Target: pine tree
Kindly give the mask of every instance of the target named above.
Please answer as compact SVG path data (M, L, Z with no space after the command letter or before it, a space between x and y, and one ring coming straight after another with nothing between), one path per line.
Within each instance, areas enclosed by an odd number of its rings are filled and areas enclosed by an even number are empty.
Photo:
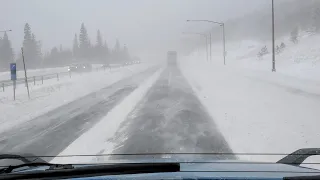
M107 64L111 62L109 62L110 60L110 54L106 41L106 39L103 44L102 51L102 63L106 63Z
M299 30L297 26L290 34L290 39L293 43L297 44L295 43L298 43L298 38Z
M6 32L5 31L3 38L0 43L0 64L1 68L3 68L7 69L9 66L9 64L13 62L14 58L13 50L11 46L11 43Z
M59 54L58 48L57 47L53 47L51 50L51 54L50 52L52 58L57 59Z
M114 51L119 52L120 52L120 43L118 39L117 38L115 46Z
M46 66L52 67L65 66L70 64L72 62L70 61L72 58L72 51L68 49L64 49L63 50L62 45L60 45L59 50L57 47L53 47L49 53L46 53L44 59Z
M77 34L75 34L73 42L73 57L76 58L80 55L78 55L79 49L79 45L78 41Z
M90 48L91 44L89 39L87 31L84 25L84 23L81 24L81 25L79 37L79 53L81 58L85 58L90 56Z
M23 44L24 46L28 46L28 42L29 44L32 38L31 29L29 24L27 23L26 22L24 29L24 39Z
M107 44L105 39L103 46L105 49L108 49Z
M34 57L36 61L39 61L41 60L42 53L41 52L41 45L40 41L38 41L37 42L36 37L32 32L32 49L34 52ZM35 62L37 63L39 62Z
M112 57L113 61L117 62L118 64L121 60L121 54L120 43L118 39L117 39L112 53Z
M103 46L102 37L100 33L100 30L98 30L97 33L97 40L96 44L97 42L96 47L98 47L102 48Z
M94 48L94 52L93 56L95 56L98 62L102 62L105 57L104 56L104 50L102 37L100 32L99 30L97 31L96 44Z
M125 45L122 52L122 57L124 61L129 61L130 59L128 49L126 45Z
M28 23L26 23L24 29L24 37L23 46L25 59L27 56L28 58L31 57L30 49L31 47L32 42L32 38L31 29Z
M31 29L28 23L26 23L24 29L24 39L23 43L24 55L26 64L29 68L33 68L40 67L42 63L41 45L40 41L38 41L37 42L36 37L31 31Z
M108 48L106 40L105 39L103 47L104 51L104 56L107 58L110 52L109 53L109 48Z

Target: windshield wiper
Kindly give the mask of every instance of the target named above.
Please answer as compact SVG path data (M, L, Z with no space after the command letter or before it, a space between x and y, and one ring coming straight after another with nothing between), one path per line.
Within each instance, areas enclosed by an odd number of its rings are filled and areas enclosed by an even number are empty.
M54 170L69 169L73 169L74 167L72 165L68 164L53 164L45 162L38 162L34 163L27 163L18 165L10 166L6 168L0 169L0 174L7 173L11 173L13 170L24 167L34 167L45 166L49 166L49 169L47 170Z
M47 162L40 158L31 154L18 155L16 154L0 154L0 160L7 159L16 159L22 161L24 163L29 163L36 162L47 163Z
M35 171L19 172L15 172L8 174L0 174L0 179L30 179L53 178L68 178L91 177L97 176L116 175L132 174L151 173L175 172L180 172L180 163L142 163L140 164L123 164L101 165L97 166L88 164L88 167L83 167L68 169L70 168L54 169L48 169L44 171Z
M50 169L60 168L63 166L61 165L53 164L49 163L38 157L31 154L25 154L24 156L15 154L0 154L0 160L9 159L16 159L21 161L25 164L15 165L11 165L5 168L0 169L0 174L6 173L10 173L14 170L23 167L31 167L46 166L50 166L49 170ZM66 166L65 164L64 166Z
M283 180L319 180L320 178L319 174L318 176L302 176L288 177L284 177Z
M31 167L46 166L51 166L54 164L46 163L25 163L25 164L10 166L9 166L5 168L0 169L0 174L6 173L10 173L15 169L17 169L23 167Z
M276 162L278 163L291 165L295 165L298 166L302 164L307 158L311 156L320 155L320 148L307 148L303 149L300 149L290 154L278 161Z

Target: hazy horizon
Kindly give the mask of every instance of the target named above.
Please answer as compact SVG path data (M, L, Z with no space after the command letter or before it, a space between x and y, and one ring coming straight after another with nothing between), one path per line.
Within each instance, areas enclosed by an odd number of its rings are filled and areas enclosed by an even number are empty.
M269 3L267 0L263 1L249 0L236 1L230 0L225 1L217 0L177 0L173 1L169 0L156 1L142 0L137 0L133 1L127 0L114 1L108 0L57 0L53 1L31 0L26 1L20 0L3 0L0 12L0 30L11 29L13 31L8 34L16 55L18 49L21 47L24 35L23 30L25 23L29 23L37 39L41 41L42 45L42 51L46 52L55 46L62 46L66 48L72 48L72 41L75 33L79 34L80 26L83 21L88 31L91 42L95 43L97 30L100 30L109 47L113 47L116 39L120 40L121 45L126 44L131 52L135 54L138 53L151 52L156 53L176 48L179 46L182 31L195 30L201 31L210 28L210 24L200 24L186 23L185 19L210 19L218 21L223 21L244 15L260 8Z

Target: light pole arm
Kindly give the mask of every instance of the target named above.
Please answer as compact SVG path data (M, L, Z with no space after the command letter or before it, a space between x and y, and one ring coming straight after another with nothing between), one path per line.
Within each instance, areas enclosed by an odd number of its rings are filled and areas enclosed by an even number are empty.
M207 22L221 25L222 26L225 24L223 22L219 22L208 20L187 20L187 22Z
M11 29L9 30L4 30L0 31L1 32L8 32L13 31Z

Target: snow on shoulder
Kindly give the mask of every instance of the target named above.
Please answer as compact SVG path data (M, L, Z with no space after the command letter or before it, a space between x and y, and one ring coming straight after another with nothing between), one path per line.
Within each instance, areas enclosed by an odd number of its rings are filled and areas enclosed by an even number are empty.
M320 54L320 47L312 45L320 36L316 36L310 37L306 36L299 44L291 44L287 45L287 49L277 56L277 73L271 72L271 57L265 56L262 60L257 60L256 51L259 44L247 41L240 43L233 43L228 44L227 66L223 66L223 61L219 48L213 55L212 62L206 62L202 52L196 52L180 61L180 65L183 73L201 101L205 106L222 133L225 137L234 152L243 153L290 153L301 148L310 148L319 147L320 134L318 129L320 113L320 64L319 60ZM240 156L241 159L260 161L276 161L282 157L276 156ZM295 63L296 59L300 59L300 63ZM222 45L215 45L217 48Z

